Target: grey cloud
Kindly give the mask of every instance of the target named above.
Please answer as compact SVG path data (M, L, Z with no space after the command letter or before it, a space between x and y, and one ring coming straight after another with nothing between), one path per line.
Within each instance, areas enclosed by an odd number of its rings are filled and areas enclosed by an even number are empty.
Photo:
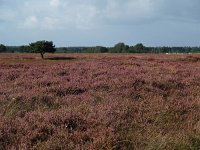
M167 0L163 0L160 7L160 15L158 15L158 17L166 19L175 19L185 21L200 21L200 1L198 0Z
M111 0L106 4L108 4L106 7L107 11L106 16L110 19L116 22L116 21L123 22L126 24L127 22L131 22L133 23L150 21L169 20L185 21L187 22L194 21L199 22L200 20L200 1L198 0L126 0L128 1L120 0Z
M16 13L18 13L18 17L21 25L28 18L34 16L40 21L47 20L59 28L68 26L75 27L82 29L93 28L104 25L118 25L137 24L141 24L145 23L158 21L163 20L174 20L187 22L200 20L200 11L199 7L200 5L200 1L196 0L133 0L100 0L102 1L96 0L50 0L36 1L32 0L20 2L21 1L17 0L14 2L16 5Z
M186 40L181 37L196 35L200 33L199 25L200 23L200 0L41 0L43 1L35 0L0 0L0 20L4 22L6 31L7 26L8 33L4 34L17 34L17 29L19 33L29 33L29 35L24 35L24 37L32 39L38 37L49 37L44 35L52 33L52 35L58 42L68 40L69 43L76 43L83 44L85 41L87 46L91 39L100 43L114 43L118 41L130 42L134 41L143 42L146 44L151 43L155 44L159 42L152 42L152 40L160 40L161 43L169 43L175 40L180 44L182 39L186 44ZM60 35L67 35L70 34L71 39L59 39ZM173 38L173 33L177 33L176 38ZM9 33L10 29L13 28L13 33ZM176 40L180 38L180 41ZM194 39L189 39L194 41Z

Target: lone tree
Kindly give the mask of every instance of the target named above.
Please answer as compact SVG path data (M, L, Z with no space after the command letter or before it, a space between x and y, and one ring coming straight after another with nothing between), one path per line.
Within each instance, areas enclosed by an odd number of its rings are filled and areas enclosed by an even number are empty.
M52 41L48 41L42 40L44 41L39 41L32 43L29 44L31 49L31 52L38 53L40 53L43 60L44 58L44 54L47 53L54 53L56 51L55 46Z

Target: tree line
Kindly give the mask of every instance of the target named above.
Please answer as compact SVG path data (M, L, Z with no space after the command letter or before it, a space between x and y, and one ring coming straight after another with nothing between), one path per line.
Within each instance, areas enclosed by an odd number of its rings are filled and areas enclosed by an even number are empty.
M17 53L27 53L36 52L40 53L43 58L44 53L47 52L67 53L199 53L200 51L200 47L147 47L140 43L137 44L132 46L126 45L126 44L122 42L118 43L112 47L97 46L91 47L56 47L54 46L52 41L38 41L36 42L28 44L30 45L14 46L6 46L2 44L0 44L0 52Z

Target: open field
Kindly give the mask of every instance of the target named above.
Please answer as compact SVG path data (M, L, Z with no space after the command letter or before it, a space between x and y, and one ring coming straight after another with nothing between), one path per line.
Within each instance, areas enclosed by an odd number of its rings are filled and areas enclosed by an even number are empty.
M137 54L132 55L124 54L45 54L46 59L42 61L39 54L0 54L0 150L30 149L69 150L130 150L134 149L139 150L172 150L196 150L200 149L200 55L177 55L173 54L169 55Z

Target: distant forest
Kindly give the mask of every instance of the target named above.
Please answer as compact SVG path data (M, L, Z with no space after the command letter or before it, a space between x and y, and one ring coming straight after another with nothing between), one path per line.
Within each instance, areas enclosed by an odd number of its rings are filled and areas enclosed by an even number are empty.
M111 47L98 46L90 47L56 47L56 53L199 53L200 51L200 47L147 47L145 46L141 43L139 43L133 46L130 46L123 43L119 43ZM19 46L6 46L2 44L0 44L0 52L7 53L27 53L31 52L30 48L31 47L27 45Z

